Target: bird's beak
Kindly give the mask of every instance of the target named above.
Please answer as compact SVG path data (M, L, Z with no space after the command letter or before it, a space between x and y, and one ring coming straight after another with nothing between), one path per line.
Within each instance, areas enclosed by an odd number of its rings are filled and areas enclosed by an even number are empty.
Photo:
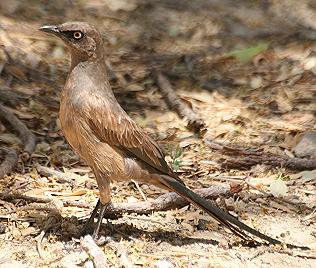
M39 30L47 33L55 34L55 35L60 33L58 26L54 25L45 25L47 26L43 26L39 28Z

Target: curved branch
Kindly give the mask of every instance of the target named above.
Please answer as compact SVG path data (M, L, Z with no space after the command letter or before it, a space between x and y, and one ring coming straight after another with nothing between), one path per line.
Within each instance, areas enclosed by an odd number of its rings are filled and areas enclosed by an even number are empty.
M11 172L17 163L18 161L18 156L17 152L13 149L5 148L1 148L1 151L4 151L6 154L6 156L3 162L1 163L0 168L0 179L1 179L7 174Z
M156 211L166 211L172 209L181 208L185 206L189 205L189 202L184 199L176 193L172 192L168 192L151 201L146 201L131 203L115 203L106 211L106 216L114 215L126 213L149 214ZM232 194L229 188L230 187L216 186L206 188L194 189L194 192L207 199L215 199L221 196L228 196Z
M29 130L23 122L18 119L15 115L2 105L0 103L0 118L1 118L10 124L14 130L16 130L19 134L19 136L24 145L24 152L28 153L29 155L32 154L35 149L36 143L35 137L33 133Z
M80 244L82 248L86 251L92 260L94 264L94 267L99 268L105 268L109 267L107 263L107 258L105 254L100 247L96 244L94 240L90 235L85 235L87 236L82 237L80 241Z
M53 176L57 178L59 182L64 183L68 183L72 185L72 186L76 185L76 179L79 179L80 177L79 175L75 174L70 174L63 172L58 171L51 168L46 167L39 164L35 164L35 168L37 169L38 173L44 176L49 177Z
M160 72L158 72L154 75L156 76L157 84L168 106L172 109L177 112L178 115L182 118L186 118L188 122L188 128L193 130L193 131L198 133L203 134L203 133L205 129L205 123L201 118L196 115L190 107L179 98L175 92L166 76L165 76Z

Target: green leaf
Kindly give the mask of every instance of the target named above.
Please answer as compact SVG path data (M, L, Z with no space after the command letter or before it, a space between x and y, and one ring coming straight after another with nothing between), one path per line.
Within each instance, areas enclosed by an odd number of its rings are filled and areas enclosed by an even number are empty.
M180 161L176 159L176 160L173 161L172 166L173 170L176 171L179 169L180 165Z
M178 143L175 153L175 158L179 158L182 154L182 149L179 145Z
M265 42L261 42L256 45L238 50L234 50L225 54L228 56L232 56L236 58L240 61L243 62L247 62L251 60L257 55L262 52L268 49L269 45L269 43Z

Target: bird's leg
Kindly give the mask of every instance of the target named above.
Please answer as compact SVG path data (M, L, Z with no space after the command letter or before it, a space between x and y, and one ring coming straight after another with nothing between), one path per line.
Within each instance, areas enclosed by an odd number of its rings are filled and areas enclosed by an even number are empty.
M93 237L97 242L99 232L102 222L102 221L107 210L111 205L110 192L110 181L107 176L105 176L102 172L101 174L98 170L94 170L94 173L98 184L100 195L100 197L90 217L85 224L83 230L82 234L91 234L91 232ZM108 222L107 221L110 232L111 233L113 233L113 226ZM97 222L95 226L94 225L94 220L97 216Z
M86 222L83 228L82 233L83 234L88 234L92 232L94 223L94 219L95 219L98 213L98 211L101 205L100 199L99 199L90 217Z
M106 211L109 207L111 204L111 202L109 202L106 204L105 205L103 204L99 201L98 203L100 208L100 213L99 211L98 219L96 225L94 229L93 235L92 235L94 239L97 239L98 237L99 232L101 225L103 219ZM94 211L93 212L94 214ZM108 223L109 225L109 222Z

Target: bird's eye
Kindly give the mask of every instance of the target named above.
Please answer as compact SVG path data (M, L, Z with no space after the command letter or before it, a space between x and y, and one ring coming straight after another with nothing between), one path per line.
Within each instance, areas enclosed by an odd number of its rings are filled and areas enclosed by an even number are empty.
M73 37L78 40L82 38L83 36L82 32L78 31L77 31L73 33Z

